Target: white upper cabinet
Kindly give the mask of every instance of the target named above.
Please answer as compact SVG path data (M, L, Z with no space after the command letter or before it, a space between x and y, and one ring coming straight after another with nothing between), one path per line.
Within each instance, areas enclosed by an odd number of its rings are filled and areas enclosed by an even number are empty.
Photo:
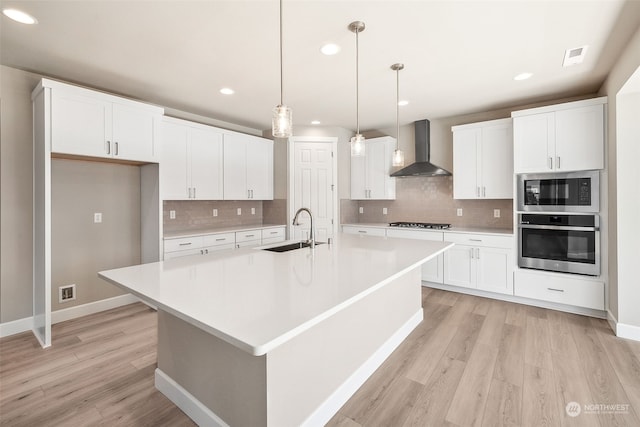
M161 108L66 84L43 79L42 85L51 90L51 149L53 153L146 162L158 162L156 143L156 136L163 112Z
M160 169L162 200L223 200L223 141L222 130L207 126L171 118L165 118L162 129L162 154Z
M273 200L273 141L264 138L238 133L224 133L224 200Z
M453 161L454 165L453 182L454 189L453 194L455 199L513 199L513 144L511 118L457 126L452 127L453 135Z
M527 110L512 112L514 131L514 160L516 173L533 173L604 169L604 143L605 139L604 128L606 97L585 100Z
M351 200L375 199L382 200L395 200L396 196L395 185L395 178L389 176L392 171L392 157L396 142L394 138L388 137L379 137L365 140L366 147L365 156L351 156Z

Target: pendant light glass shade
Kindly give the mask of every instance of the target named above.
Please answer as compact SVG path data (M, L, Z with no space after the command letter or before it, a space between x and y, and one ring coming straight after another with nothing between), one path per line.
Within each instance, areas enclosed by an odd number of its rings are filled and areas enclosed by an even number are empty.
M280 104L274 108L272 120L272 135L277 138L288 138L292 136L292 109L284 105L283 98L283 43L282 8L282 0L280 0L279 5L280 49Z
M355 136L351 138L351 156L364 156L365 154L365 138L360 134L356 134Z
M358 21L354 21L349 25L348 29L356 34L356 120L357 124L356 135L351 138L351 156L364 156L366 153L365 140L364 136L360 134L359 125L359 41L358 34L364 30L365 26L364 22Z
M396 122L397 126L396 143L396 148L393 154L392 163L393 167L399 167L404 166L404 155L403 151L399 149L400 132L399 129L399 71L403 69L405 65L398 63L391 65L392 70L396 71L396 91L397 95L396 100Z
M396 149L393 154L392 164L394 167L397 166L404 166L405 162L404 161L404 153L402 150Z
M272 133L274 137L281 138L289 138L292 134L292 109L284 105L279 105L274 108L273 112L272 125Z

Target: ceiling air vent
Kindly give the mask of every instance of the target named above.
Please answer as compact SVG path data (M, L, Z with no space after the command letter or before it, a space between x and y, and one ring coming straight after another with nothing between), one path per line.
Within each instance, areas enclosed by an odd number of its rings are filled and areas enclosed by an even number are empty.
M567 67L573 65L578 64L583 62L588 46L587 45L579 47L566 50L563 62L563 67Z

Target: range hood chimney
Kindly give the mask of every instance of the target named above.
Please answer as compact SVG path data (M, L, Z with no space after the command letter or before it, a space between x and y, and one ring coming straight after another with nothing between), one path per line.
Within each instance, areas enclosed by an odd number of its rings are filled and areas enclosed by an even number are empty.
M451 176L450 172L430 162L430 124L429 120L414 121L415 131L415 163L401 169L391 174L392 177L428 176Z

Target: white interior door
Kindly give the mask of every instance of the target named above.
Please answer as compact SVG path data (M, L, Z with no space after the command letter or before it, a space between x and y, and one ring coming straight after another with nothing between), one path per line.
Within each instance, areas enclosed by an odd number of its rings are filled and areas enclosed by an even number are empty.
M293 168L293 178L290 184L291 203L290 210L292 219L296 211L302 207L309 208L313 214L317 241L326 242L328 238L334 235L337 198L337 189L334 182L335 162L334 154L336 138L324 138L316 140L310 140L306 138L293 138L292 158ZM308 239L310 224L309 216L303 212L300 217L300 226L292 227L291 239Z

